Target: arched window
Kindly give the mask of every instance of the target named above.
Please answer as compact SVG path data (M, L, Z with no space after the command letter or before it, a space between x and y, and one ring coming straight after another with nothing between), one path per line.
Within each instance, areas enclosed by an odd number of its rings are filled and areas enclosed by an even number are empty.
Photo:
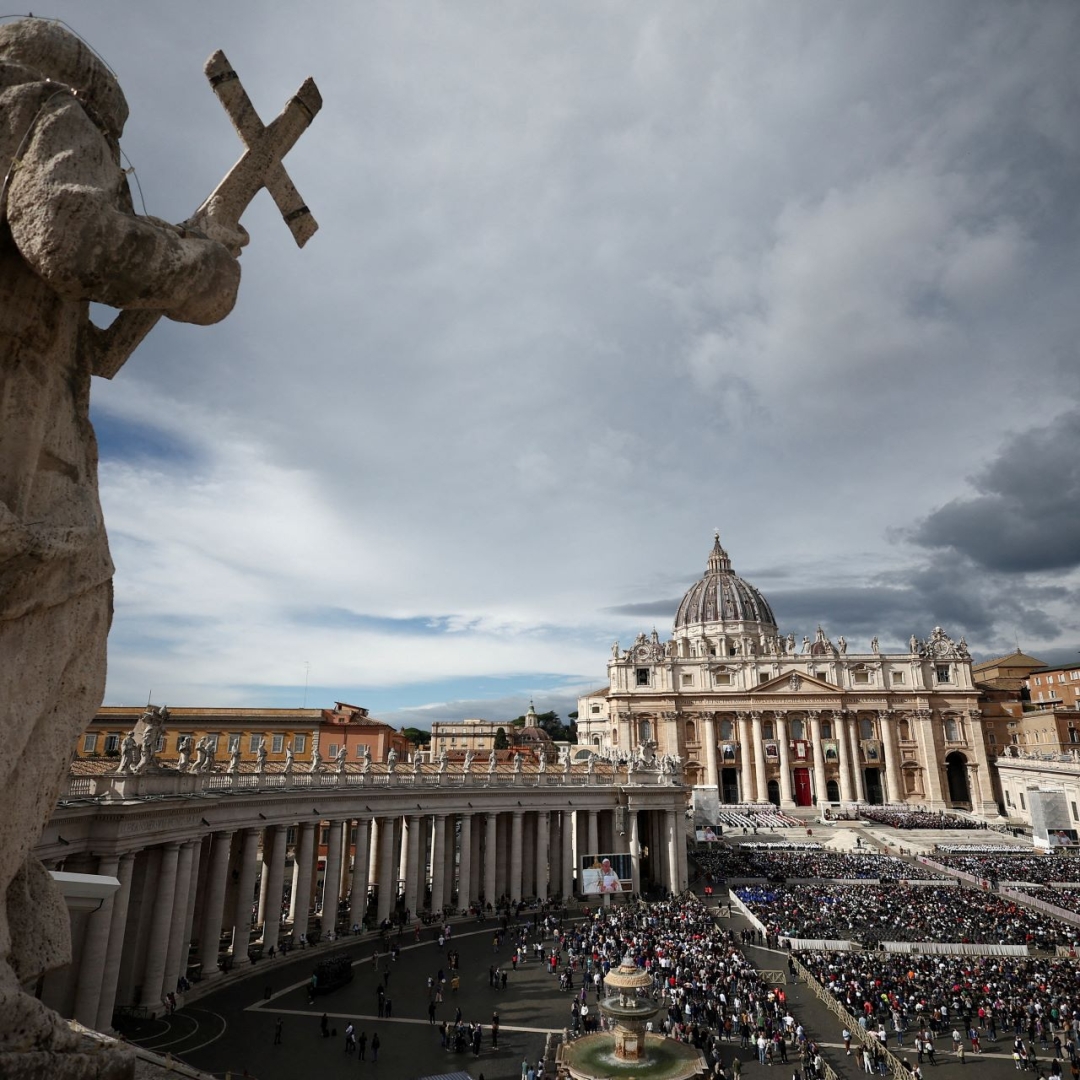
M824 739L829 739L833 738L833 734L832 723L829 721L822 721L820 726L821 728L821 737Z
M897 725L898 733L898 737L900 741L911 741L910 722L905 718L900 718Z
M860 717L859 722L859 734L861 739L868 740L875 738L874 724L872 720L866 717Z
M618 745L619 741L619 735L618 728L614 728L612 732L612 745Z
M697 743L697 732L695 722L689 719L685 724L685 740L688 745Z
M774 732L774 725L772 721L764 721L762 728L762 734L764 739L772 739L775 737Z
M720 725L720 738L725 741L733 739L733 723L729 720L721 720Z
M944 731L946 741L955 742L960 741L961 737L960 726L958 720L952 716L948 716L944 718Z
M802 740L806 738L805 731L805 722L801 719L793 719L790 723L790 738L795 739Z
M640 727L639 729L641 742L645 742L651 740L652 736L651 725L650 720L644 719L640 723Z

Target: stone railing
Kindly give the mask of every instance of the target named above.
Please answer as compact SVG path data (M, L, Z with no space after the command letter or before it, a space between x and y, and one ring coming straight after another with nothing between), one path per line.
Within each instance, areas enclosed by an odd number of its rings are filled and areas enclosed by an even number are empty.
M546 789L657 785L671 783L671 777L658 771L617 769L592 772L582 769L546 772L490 773L485 769L417 772L401 768L391 773L382 768L379 772L318 772L269 773L181 772L171 769L135 774L110 773L91 776L71 776L61 802L89 798L112 800L138 799L205 794L256 794L270 792L359 790L460 789Z

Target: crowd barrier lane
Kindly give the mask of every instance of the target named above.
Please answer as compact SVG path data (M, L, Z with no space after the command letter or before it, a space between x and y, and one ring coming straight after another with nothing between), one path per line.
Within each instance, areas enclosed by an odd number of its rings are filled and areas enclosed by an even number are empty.
M787 985L787 972L781 969L771 969L757 968L758 972L761 977L769 983L773 985Z
M861 1027L857 1020L843 1005L839 1000L824 987L820 983L801 962L797 957L793 957L796 971L822 1003L841 1020L845 1028L851 1032L855 1041L866 1046L876 1046L884 1055L894 1080L910 1080L910 1073L905 1063L894 1055L874 1034Z
M917 862L940 872L946 877L959 880L985 890L990 890L988 881L976 877L966 872L943 865L925 856L917 856Z
M729 900L732 907L738 911L758 930L764 934L766 932L764 924L753 914L747 906L736 894L734 890L729 891Z
M1032 896L1018 889L1002 887L998 890L1000 894L1016 900L1025 906L1041 911L1073 926L1080 926L1080 913L1062 908Z
M848 940L816 939L790 938L783 937L782 941L790 943L792 949L798 951L815 951L838 952L861 951L861 944Z
M958 956L1030 956L1030 951L1028 945L1018 945L987 943L898 942L881 942L882 950L888 953L924 955L928 954Z
M1058 945L1055 954L1058 957L1074 958L1078 956L1078 950L1073 947Z

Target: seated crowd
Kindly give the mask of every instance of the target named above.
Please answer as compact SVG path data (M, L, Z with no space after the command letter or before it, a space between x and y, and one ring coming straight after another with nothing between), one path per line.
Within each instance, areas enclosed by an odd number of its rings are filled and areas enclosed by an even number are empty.
M1003 882L1028 882L1040 884L1055 882L1080 882L1080 859L1067 855L1046 856L1018 853L965 853L963 849L954 849L954 853L943 853L939 850L932 857L933 861L949 868L967 873L981 879Z
M760 806L730 807L720 807L715 824L721 824L727 829L755 829L766 828L771 829L800 828L805 826L805 822L793 817L770 805L764 808Z
M1068 911L1080 914L1080 889L1054 889L1041 887L1022 890L1028 895L1043 902L1051 904ZM1078 936L1080 936L1080 929L1077 930Z
M940 812L888 808L879 806L859 806L859 817L865 820L894 828L907 830L916 829L987 829L986 823L967 818Z
M923 866L891 856L874 853L827 851L819 848L807 850L811 845L744 845L696 852L696 860L702 872L716 879L750 878L899 879L929 879L943 876Z
M1080 936L1080 930L1036 911L1027 909L1010 899L958 886L870 885L745 886L734 890L766 927L768 933L777 937L857 941L871 946L883 941L1017 944L1043 950L1070 944Z

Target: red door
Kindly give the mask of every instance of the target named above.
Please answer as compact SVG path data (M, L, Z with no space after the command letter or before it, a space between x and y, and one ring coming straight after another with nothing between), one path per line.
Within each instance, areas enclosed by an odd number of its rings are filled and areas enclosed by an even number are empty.
M795 801L798 806L812 806L812 797L810 773L810 769L800 768L794 769L795 793Z

